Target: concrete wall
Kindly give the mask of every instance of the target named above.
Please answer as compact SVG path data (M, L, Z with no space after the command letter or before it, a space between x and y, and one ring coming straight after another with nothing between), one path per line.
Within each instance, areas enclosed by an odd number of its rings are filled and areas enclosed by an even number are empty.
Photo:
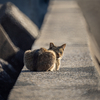
M100 76L100 0L77 0L80 7L86 20L88 28L88 32L89 30L88 34L89 38L88 36L89 44L90 52L92 56L92 58L94 62L96 68Z
M0 0L0 4L3 4L10 1L11 2L15 4L19 9L31 19L38 27L40 30L44 17L45 13L46 15L48 4L49 4L49 0Z

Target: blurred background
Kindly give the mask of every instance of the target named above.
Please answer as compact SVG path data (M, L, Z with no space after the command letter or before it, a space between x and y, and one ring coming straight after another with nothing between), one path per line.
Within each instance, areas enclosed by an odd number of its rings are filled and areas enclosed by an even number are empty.
M99 100L100 96L100 47L100 8L100 0L9 0L0 0L1 7L0 12L0 24L1 22L0 29L0 68L0 100L6 100L9 95L9 100L67 100ZM24 66L23 59L25 51L31 49L31 50L38 49L41 47L47 48L48 50L50 42L52 42L58 46L66 42L66 48L64 52L64 55L61 61L61 67L59 71L53 72L34 72L36 71L31 72ZM5 3L10 2L12 3Z
M44 17L45 13L46 15L48 4L49 6L49 0L0 0L0 4L3 4L7 2L11 2L17 6L20 10L32 20L38 27L40 30Z

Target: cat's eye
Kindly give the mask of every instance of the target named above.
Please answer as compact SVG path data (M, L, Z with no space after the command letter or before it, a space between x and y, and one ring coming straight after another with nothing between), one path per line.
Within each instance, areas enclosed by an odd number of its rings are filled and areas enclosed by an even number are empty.
M62 54L62 51L59 52Z

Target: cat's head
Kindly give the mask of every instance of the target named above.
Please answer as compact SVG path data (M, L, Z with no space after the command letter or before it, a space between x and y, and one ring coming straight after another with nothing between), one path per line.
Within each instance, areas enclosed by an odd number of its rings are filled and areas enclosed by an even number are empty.
M64 50L66 46L66 44L64 44L60 46L56 46L52 43L50 43L50 45L49 49L54 51L56 54L57 58L61 58L63 56Z

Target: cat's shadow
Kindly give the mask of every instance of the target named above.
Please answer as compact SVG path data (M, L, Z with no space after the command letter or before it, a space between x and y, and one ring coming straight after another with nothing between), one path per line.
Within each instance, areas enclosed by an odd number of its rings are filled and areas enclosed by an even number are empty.
M31 71L27 69L25 70L20 71L25 73L26 72L47 72L45 71Z
M20 72L30 72L30 70L23 70Z
M95 73L95 71L94 66L89 66L91 67L84 67L72 68L59 68L61 69L57 72L68 72L66 71L75 72L82 72ZM20 72L46 72L44 71L31 71L27 69L25 69Z

